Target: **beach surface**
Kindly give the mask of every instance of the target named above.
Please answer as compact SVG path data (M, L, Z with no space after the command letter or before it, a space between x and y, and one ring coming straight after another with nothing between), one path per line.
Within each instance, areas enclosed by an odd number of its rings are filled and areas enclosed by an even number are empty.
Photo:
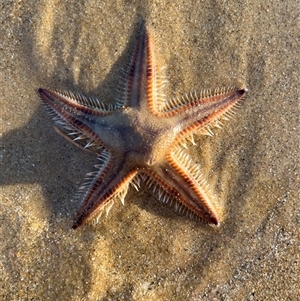
M192 300L296 300L300 290L300 271L299 140L299 81L300 75L299 52L299 5L297 1L207 1L114 1L59 1L8 1L1 4L0 73L1 176L0 181L0 300L146 300ZM196 138L197 146L189 148L191 156L200 166L211 187L222 216L220 227L210 226L178 216L155 200L145 188L138 191L130 189L123 205L116 201L108 216L104 216L97 225L71 230L73 218L80 204L71 200L81 182L97 161L94 155L77 148L55 132L51 118L45 113L36 91L41 87L79 92L96 97L107 103L114 103L118 79L134 44L140 19L144 19L156 37L156 55L159 66L166 66L165 72L169 82L166 91L168 97L179 96L194 91L226 86L246 86L249 91L236 114L220 129L214 129L214 137L202 136Z

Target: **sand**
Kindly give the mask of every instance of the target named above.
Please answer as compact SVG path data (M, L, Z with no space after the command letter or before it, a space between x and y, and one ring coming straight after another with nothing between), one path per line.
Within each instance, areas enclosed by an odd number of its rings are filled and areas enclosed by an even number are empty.
M299 6L297 1L270 1L265 3L244 1L116 1L112 6L111 1L30 1L5 1L0 12L2 28L0 39L1 57L0 97L1 151L0 210L1 215L0 248L0 300L7 300L216 300L296 300L300 289L299 228L300 217L299 206ZM104 217L97 225L71 230L72 219L79 204L71 200L85 175L97 161L94 156L77 148L61 137L53 129L53 123L44 111L36 91L40 86L81 92L109 103L113 103L118 77L133 45L138 22L143 17L157 36L157 56L160 65L165 65L169 81L168 96L181 95L193 91L222 86L244 85L250 90L237 114L211 137L197 137L198 146L189 148L193 159L201 164L204 174L211 186L222 215L222 222L219 228L198 223L176 215L153 199L145 188L138 192L130 189L124 206L116 202L108 217Z

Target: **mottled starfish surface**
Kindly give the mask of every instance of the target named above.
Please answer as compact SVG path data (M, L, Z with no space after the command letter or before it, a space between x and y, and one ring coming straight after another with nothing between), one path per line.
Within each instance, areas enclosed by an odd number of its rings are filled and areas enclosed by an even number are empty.
M82 202L73 225L74 229L102 213L104 208L108 211L117 197L123 202L130 183L138 189L142 182L158 200L168 204L178 212L194 219L199 219L219 226L220 219L210 191L203 177L199 166L193 162L185 150L188 141L195 144L193 134L211 134L211 127L219 127L222 121L232 115L233 110L245 94L247 89L217 89L213 91L208 91L179 98L167 99L163 91L166 79L158 74L163 70L158 69L155 62L153 37L142 21L130 61L125 69L126 75L121 86L121 95L114 104L110 105L105 104L94 98L68 92L54 91L42 88L38 91L45 107L55 122L57 131L77 145L96 153L99 161L94 171L88 174L85 182L79 190L78 195Z

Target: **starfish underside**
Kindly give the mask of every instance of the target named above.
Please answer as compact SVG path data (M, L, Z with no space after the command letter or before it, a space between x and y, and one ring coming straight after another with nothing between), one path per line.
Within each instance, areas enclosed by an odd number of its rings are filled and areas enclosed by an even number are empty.
M166 81L157 68L155 62L153 38L150 32L142 22L130 60L125 69L126 75L120 89L121 95L114 104L108 105L101 102L97 99L83 95L40 88L39 93L46 109L55 122L56 129L59 133L78 146L97 154L99 163L94 166L95 170L87 175L85 182L80 188L77 197L81 199L81 206L76 216L73 229L101 214L104 208L108 211L118 196L123 203L130 183L138 190L142 182L158 200L168 204L178 212L196 220L200 219L218 226L220 219L212 195L203 177L199 166L192 161L185 149L187 140L195 144L193 134L211 134L212 127L220 127L223 120L227 120L233 113L240 101L246 93L246 89L217 89L187 96L180 98L166 99L163 90Z

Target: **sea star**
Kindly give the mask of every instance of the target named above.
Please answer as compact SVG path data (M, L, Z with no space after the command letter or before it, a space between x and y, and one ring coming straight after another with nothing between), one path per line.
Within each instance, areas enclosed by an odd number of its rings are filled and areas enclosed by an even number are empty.
M153 36L142 20L131 58L127 66L123 84L121 88L122 96L118 98L115 104L109 105L102 103L98 99L68 92L54 91L42 88L38 91L45 107L55 122L57 131L62 135L77 145L94 152L98 155L99 164L95 166L95 170L87 175L86 181L79 190L78 196L83 201L73 224L74 229L101 213L105 207L108 212L115 198L119 197L123 203L130 183L138 189L142 181L152 194L159 200L172 206L177 212L185 214L194 219L199 219L219 226L220 219L208 187L201 173L199 166L194 163L184 149L188 140L194 144L193 133L202 134L211 134L211 127L219 127L222 120L232 115L233 109L246 93L246 89L218 89L190 95L182 98L166 99L163 89L166 82L165 77L157 75L162 71L157 69L155 62Z

